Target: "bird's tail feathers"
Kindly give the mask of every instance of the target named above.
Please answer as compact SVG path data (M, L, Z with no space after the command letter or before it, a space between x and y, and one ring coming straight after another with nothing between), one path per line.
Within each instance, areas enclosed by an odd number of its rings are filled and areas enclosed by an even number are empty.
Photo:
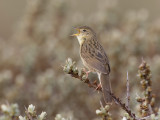
M104 100L106 104L111 104L112 102L112 96L108 93L112 91L111 89L111 85L109 77L109 74L100 73L99 76L100 83L102 87L102 89Z

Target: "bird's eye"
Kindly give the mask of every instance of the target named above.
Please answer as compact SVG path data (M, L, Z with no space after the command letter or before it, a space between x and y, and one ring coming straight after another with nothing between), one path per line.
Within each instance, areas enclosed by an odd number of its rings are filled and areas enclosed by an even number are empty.
M83 31L84 32L86 32L85 28Z

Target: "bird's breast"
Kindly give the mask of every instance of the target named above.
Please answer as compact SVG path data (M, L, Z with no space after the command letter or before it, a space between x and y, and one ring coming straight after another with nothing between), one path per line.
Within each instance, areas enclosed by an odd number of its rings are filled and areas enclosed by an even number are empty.
M86 54L88 52L85 46L85 43L81 45L80 50L80 55L83 65L88 69L93 72L97 72L96 71L93 67L90 66L88 62L90 62L88 60L90 59L85 57L87 57L86 55L84 58L83 54Z

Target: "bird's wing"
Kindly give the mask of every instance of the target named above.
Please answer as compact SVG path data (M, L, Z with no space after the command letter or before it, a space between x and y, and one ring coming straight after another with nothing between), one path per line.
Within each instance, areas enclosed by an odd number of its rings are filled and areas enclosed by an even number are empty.
M110 71L109 61L105 52L102 46L97 42L96 44L92 44L84 43L81 47L81 56L84 61L88 64L88 66L96 70L97 71L102 72L100 73L108 74Z

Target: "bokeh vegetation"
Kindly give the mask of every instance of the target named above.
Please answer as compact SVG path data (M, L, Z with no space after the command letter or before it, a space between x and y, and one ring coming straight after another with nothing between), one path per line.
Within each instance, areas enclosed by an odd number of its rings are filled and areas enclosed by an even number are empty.
M160 71L160 21L158 20L148 21L149 17L148 11L144 9L133 11L127 11L121 15L117 9L118 1L114 0L103 0L97 4L95 12L86 17L79 13L72 11L72 15L67 15L71 4L67 1L63 0L31 0L27 2L26 11L22 19L15 28L14 35L8 40L0 39L0 102L2 106L6 102L13 103L17 103L23 117L25 113L23 108L31 104L36 105L37 112L46 111L48 120L55 118L56 114L60 114L69 119L80 120L95 120L99 119L95 112L96 110L100 108L100 102L101 94L94 91L68 75L64 74L62 66L65 64L65 60L69 57L73 58L77 63L79 67L83 67L79 55L79 46L77 40L69 36L74 32L72 27L75 26L87 25L93 28L96 32L101 43L108 54L111 66L111 79L113 88L113 92L123 100L126 98L126 86L127 70L129 74L130 90L131 98L130 105L133 110L138 110L136 98L143 95L140 83L140 79L138 76L138 67L142 60L142 58L149 63L152 74L152 90L156 98L155 106L160 106L160 95L158 94L160 91L159 87ZM115 118L113 119L120 119L121 110L118 110L114 105L110 109ZM95 78L95 74L89 74L91 79Z

